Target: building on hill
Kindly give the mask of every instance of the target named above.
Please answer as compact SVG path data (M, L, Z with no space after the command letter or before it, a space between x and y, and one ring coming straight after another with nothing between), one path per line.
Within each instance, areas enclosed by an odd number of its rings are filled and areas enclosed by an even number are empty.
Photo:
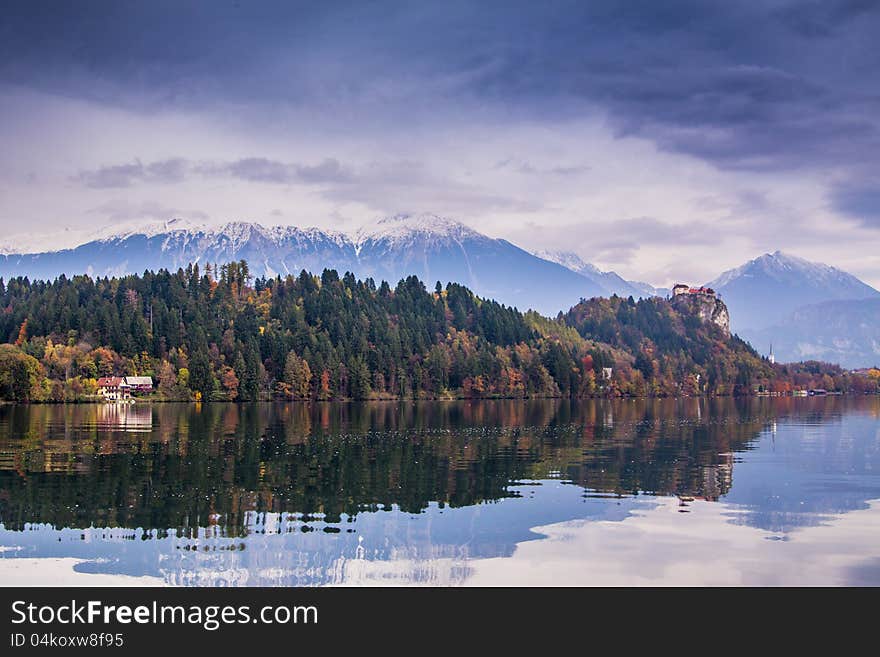
M721 299L716 296L713 288L703 287L694 288L683 284L676 284L673 289L673 295L670 301L673 307L680 312L685 312L696 316L703 322L711 322L720 328L726 336L730 337L730 325L728 309Z
M691 287L685 284L677 283L672 289L673 293L673 297L686 294L695 295L701 294L714 297L715 293L714 289L705 286L695 287Z
M151 376L124 376L125 383L129 385L132 393L148 393L153 391L153 382Z
M131 395L131 387L126 381L124 377L114 377L102 377L97 380L97 385L98 391L107 401L118 401L130 399Z

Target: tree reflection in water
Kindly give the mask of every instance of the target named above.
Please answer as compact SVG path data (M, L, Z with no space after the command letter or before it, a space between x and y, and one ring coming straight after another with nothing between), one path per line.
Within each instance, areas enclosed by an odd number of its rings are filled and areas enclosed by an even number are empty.
M14 534L35 528L56 533L59 545L76 541L173 541L177 560L213 544L212 552L233 554L265 543L271 535L297 536L297 560L318 558L323 568L333 558L325 549L390 560L416 555L438 558L444 552L488 557L509 555L517 542L528 539L530 527L589 516L620 520L654 496L677 496L681 512L697 500L740 499L753 511L755 525L773 531L786 524L819 524L822 512L863 508L877 482L848 487L847 494L814 495L813 480L795 488L802 497L777 504L747 468L742 476L749 486L731 491L742 455L761 444L760 453L774 454L777 427L797 426L807 441L811 430L819 432L835 456L815 466L866 474L877 464L876 430L880 399L870 397L815 399L560 400L341 404L207 404L0 406L0 515L5 545L15 547ZM157 555L143 550L120 571L156 574ZM869 423L860 442L838 433L844 415ZM488 509L484 504L538 496L540 502ZM804 449L795 457L821 459L822 449ZM425 523L401 525L411 514L422 514ZM431 538L441 533L449 536L444 548ZM792 520L792 511L805 509L804 518ZM260 568L271 570L273 559L266 557ZM293 583L313 583L303 575Z

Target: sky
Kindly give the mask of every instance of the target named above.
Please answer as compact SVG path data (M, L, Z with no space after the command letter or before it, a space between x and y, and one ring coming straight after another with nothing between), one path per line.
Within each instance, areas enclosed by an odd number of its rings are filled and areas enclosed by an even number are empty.
M357 2L105 1L74 3L11 0L0 22L0 244L42 250L70 245L107 226L181 218L215 225L235 220L352 230L369 221L403 212L441 214L526 248L574 251L585 260L631 279L662 285L677 280L702 282L763 253L778 249L842 268L880 287L880 13L880 0L606 1Z

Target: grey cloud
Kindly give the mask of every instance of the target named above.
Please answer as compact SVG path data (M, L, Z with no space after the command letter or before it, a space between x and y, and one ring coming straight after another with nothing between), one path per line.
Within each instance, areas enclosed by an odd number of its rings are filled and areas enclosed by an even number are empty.
M212 163L198 165L197 171L209 175L225 175L247 181L280 184L320 184L349 182L355 178L355 174L347 167L334 158L327 158L315 165L283 162L266 158L252 157L225 163Z
M519 213L531 213L547 209L535 201L488 191L476 184L466 184L432 172L420 162L405 160L385 162L370 162L358 168L346 165L333 158L327 158L316 164L286 162L260 157L252 157L234 160L191 162L180 157L147 164L137 161L133 164L107 166L96 170L80 172L74 179L90 187L129 187L139 183L157 182L168 183L179 182L192 177L242 180L246 182L279 185L299 184L319 187L322 198L341 203L355 202L363 204L378 212L395 212L405 207L417 211L429 206L436 212L466 215L489 211L505 211ZM574 172L567 170L549 172L569 176Z
M354 177L353 173L345 167L337 160L329 157L317 165L312 166L306 165L299 165L296 170L297 177L301 180L305 182L319 183L330 182L342 183L351 181Z
M148 181L153 181L167 183L173 183L182 181L186 175L188 166L188 162L182 158L174 158L165 160L154 162L147 165L144 170L144 179Z
M617 235L627 235L633 243L705 245L717 244L719 228L716 223L693 221L682 224L670 224L651 217L637 217L608 223L600 227L601 232L613 236L609 243L616 246L621 242ZM601 236L597 239L600 244L604 242Z
M322 196L332 201L361 203L380 213L391 213L406 209L419 211L427 207L440 214L463 215L475 215L490 211L503 211L517 213L532 213L548 209L532 199L519 197L514 194L500 194L489 191L477 184L467 184L430 171L421 163L403 160L386 163L374 162L364 168L358 175L346 180L344 184L331 185L322 191Z
M622 240L616 241L611 241L597 244L591 248L590 257L600 262L614 263L616 265L624 265L632 263L636 258L639 248L639 244L635 242Z
M183 158L173 158L144 164L139 159L131 163L106 166L93 170L81 171L73 177L74 181L93 188L115 188L130 187L139 183L179 183L192 176L205 177L227 177L252 182L276 184L289 184L300 183L307 184L340 183L352 180L354 176L350 170L335 159L328 158L314 165L283 162L259 157L251 157L231 161L193 162Z
M73 177L73 180L91 188L101 189L106 188L125 188L141 182L158 182L165 183L180 182L185 176L187 164L185 160L177 158L153 162L145 165L139 159L133 162L101 167L97 169L81 171Z
M529 221L518 230L522 243L535 243L535 235L541 235L541 242L545 247L564 250L578 250L588 260L618 265L632 262L640 249L647 244L673 247L717 245L722 229L716 223L693 221L682 224L671 224L652 217L634 217L621 220L573 224L562 226L549 226Z
M846 184L838 186L832 190L830 197L831 205L836 211L859 220L862 225L869 228L880 228L880 182L874 183Z
M586 165L560 165L544 168L535 166L528 161L518 160L514 158L507 158L494 164L491 168L496 170L505 169L510 169L518 173L529 175L538 174L550 174L560 176L570 176L577 175L591 171L593 167Z
M222 167L227 173L233 177L248 181L257 182L279 183L288 184L294 179L294 167L280 162L261 158L246 158L227 164Z
M573 233L582 235L595 251L595 260L619 264L628 264L632 262L640 249L644 244L667 245L671 247L690 246L704 246L717 244L719 231L717 226L706 222L694 221L683 224L670 224L651 217L636 217L591 226L586 230L582 229Z
M128 187L135 181L142 179L144 172L144 168L140 161L129 164L125 164L102 167L96 170L88 171L82 171L73 178L88 187L95 188L115 188Z
M550 168L547 172L561 176L570 176L588 172L592 170L592 167L584 165L585 166L558 166Z

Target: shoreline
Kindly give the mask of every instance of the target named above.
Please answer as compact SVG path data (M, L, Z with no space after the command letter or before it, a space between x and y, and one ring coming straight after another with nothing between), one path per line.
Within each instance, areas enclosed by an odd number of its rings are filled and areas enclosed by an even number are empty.
M577 397L547 396L503 397L505 396L481 397L447 396L441 397L388 397L361 399L349 398L319 399L299 399L267 398L247 401L235 400L152 399L142 398L134 398L130 401L86 400L42 401L20 401L0 400L0 406L9 405L23 406L27 405L42 406L111 405L126 406L162 404L238 404L269 403L291 403L311 405L342 403L422 402L489 401L512 401L561 400L583 401L592 400L655 400L714 399L802 399L836 397L857 397L880 396L878 392L830 392L819 394L773 394L761 393L746 395L603 395Z

